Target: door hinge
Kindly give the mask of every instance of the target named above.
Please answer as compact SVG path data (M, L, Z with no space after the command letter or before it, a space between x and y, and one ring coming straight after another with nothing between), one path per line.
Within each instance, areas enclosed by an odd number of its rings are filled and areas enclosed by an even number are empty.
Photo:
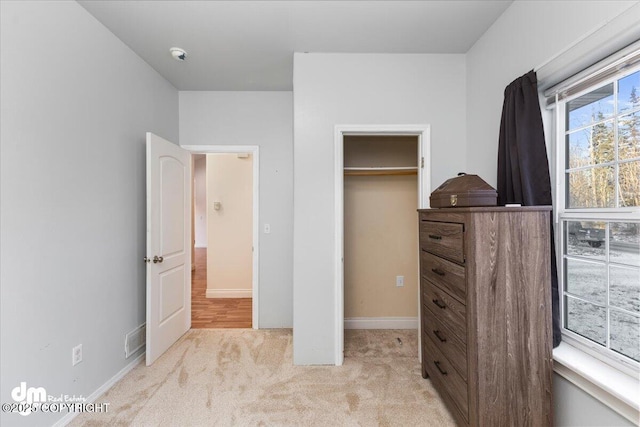
M421 160L421 168L424 168L424 157L422 157Z

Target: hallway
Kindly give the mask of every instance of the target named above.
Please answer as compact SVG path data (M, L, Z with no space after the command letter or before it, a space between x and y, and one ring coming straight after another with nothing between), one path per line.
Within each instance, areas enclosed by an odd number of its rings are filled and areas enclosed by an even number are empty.
M195 269L192 273L192 329L221 328L252 328L252 298L206 298L207 276L207 248L195 248Z

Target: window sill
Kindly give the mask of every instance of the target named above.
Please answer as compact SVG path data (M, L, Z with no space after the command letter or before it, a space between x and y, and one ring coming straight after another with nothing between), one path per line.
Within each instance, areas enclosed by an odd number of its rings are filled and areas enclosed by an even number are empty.
M637 423L639 418L640 398L640 380L625 374L569 344L563 342L553 350L554 366L554 371L584 391L632 422Z

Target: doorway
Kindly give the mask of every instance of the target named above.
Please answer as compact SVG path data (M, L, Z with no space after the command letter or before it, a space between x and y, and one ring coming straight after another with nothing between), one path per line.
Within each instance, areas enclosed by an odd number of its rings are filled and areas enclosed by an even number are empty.
M193 153L193 227L192 306L192 328L258 328L258 230L258 173L259 169L258 146L182 146Z
M335 287L335 304L336 308L335 331L335 354L336 365L342 365L344 360L345 296L345 175L362 174L376 174L380 176L404 176L417 175L417 194L413 192L414 202L412 209L428 207L428 193L430 189L430 125L362 125L358 126L338 125L335 132L335 212L336 220L335 239L336 243L335 254L336 276ZM416 141L417 149L414 155L412 164L373 164L368 166L361 164L354 166L345 163L345 141L362 136L389 138L395 136ZM361 321L360 328L380 327L381 323L392 323L381 327L387 328L395 326L399 328L418 327L418 358L420 346L420 321L419 287L418 283L419 277L417 271L411 271L411 276L416 283L412 284L412 294L409 298L409 302L417 307L417 319L412 316L400 316L390 319L376 319L372 322L355 318L355 322ZM396 284L403 281L406 277L397 277L391 276ZM415 254L419 254L417 242L411 250ZM349 326L353 327L354 319L350 319ZM357 186L369 185L365 183L357 183ZM381 159L390 158L386 155L382 155ZM353 307L348 308L353 312Z

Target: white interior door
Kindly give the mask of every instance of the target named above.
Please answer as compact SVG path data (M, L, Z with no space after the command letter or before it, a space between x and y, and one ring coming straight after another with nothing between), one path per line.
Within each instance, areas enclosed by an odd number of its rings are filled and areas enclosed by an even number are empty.
M147 166L147 287L146 346L146 364L150 365L186 332L191 326L191 156L189 152L151 133L146 133Z

